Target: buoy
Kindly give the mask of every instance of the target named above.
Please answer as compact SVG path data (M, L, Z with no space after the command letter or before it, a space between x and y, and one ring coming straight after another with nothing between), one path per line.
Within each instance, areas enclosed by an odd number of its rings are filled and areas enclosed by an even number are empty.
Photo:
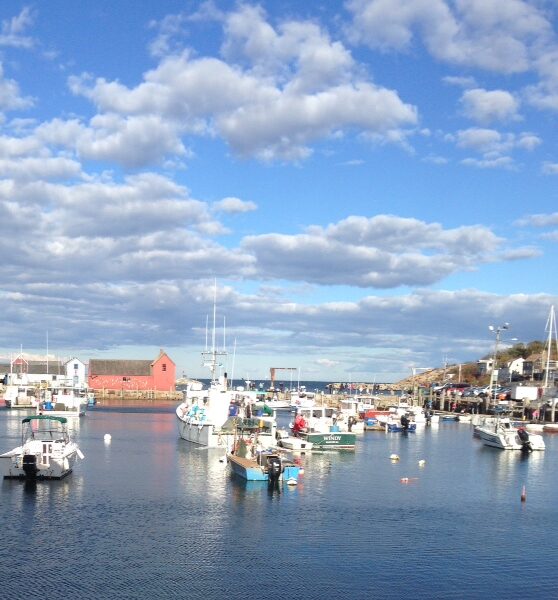
M399 461L400 457L396 454L391 454L390 456L390 460L395 461Z
M400 482L405 484L409 483L409 479L408 477L404 477L400 479Z
M105 443L110 443L111 439L111 434L108 434L108 433L104 435L104 439Z
M525 485L523 485L521 495L521 502L525 502L526 500L526 489Z
M421 468L422 467L425 465L426 461L424 459L420 459L422 460L419 460L418 464Z
M292 486L297 485L297 483L296 479L292 478L291 478L287 480L287 485Z

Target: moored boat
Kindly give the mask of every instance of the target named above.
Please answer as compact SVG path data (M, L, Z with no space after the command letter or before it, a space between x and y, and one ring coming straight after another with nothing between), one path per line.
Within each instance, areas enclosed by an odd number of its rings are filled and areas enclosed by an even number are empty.
M515 428L512 424L509 418L498 418L492 423L484 425L475 426L476 433L483 443L488 446L506 450L519 450L528 452L535 451L541 451L545 449L545 443L542 436L536 433L530 433L523 427Z
M87 405L84 401L85 397L72 388L54 388L40 391L40 397L36 409L37 414L41 414L51 416L74 417L79 417L85 415Z
M313 444L313 450L319 450L354 449L356 444L356 433L348 430L344 422L338 420L338 413L332 408L315 406L312 408L299 408L292 427L293 435L301 438Z
M271 485L283 480L292 483L296 483L300 474L300 466L277 452L263 447L260 442L257 431L251 428L244 427L236 430L234 443L231 451L227 453L227 462L232 472L248 481L266 481Z
M71 441L67 429L67 419L63 417L36 415L22 419L22 444L12 450L0 455L0 464L1 472L4 478L16 478L33 480L40 479L60 479L70 474L78 457L84 459L83 455L75 442Z
M281 431L277 430L277 445L282 448L295 452L303 452L311 450L313 446L311 442L301 437L292 435L285 431Z

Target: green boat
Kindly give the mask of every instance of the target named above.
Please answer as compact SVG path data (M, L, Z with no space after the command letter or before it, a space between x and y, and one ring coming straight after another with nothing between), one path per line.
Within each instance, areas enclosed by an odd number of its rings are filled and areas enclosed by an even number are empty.
M333 431L332 432L324 433L313 432L300 434L300 437L302 437L313 444L312 450L319 450L354 449L356 444L356 434L351 432Z
M323 406L315 406L307 408L299 407L298 406L292 427L293 434L313 444L312 450L341 449L354 449L356 442L356 434L340 426L339 419L339 414L335 409Z

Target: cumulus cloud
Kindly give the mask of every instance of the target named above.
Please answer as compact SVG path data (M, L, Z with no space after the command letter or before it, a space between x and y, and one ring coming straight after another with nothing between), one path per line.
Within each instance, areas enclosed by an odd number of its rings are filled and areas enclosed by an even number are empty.
M245 201L235 197L227 197L213 204L213 209L218 212L228 213L230 214L251 212L257 210L257 204L251 201Z
M382 288L429 285L455 272L473 269L480 263L493 260L502 241L484 226L462 227L445 231L438 223L429 224L418 220L383 215L371 218L351 217L327 227L309 227L306 233L298 235L267 234L246 237L240 246L255 257L257 270L263 278L267 273L286 280L303 280L323 285L347 285Z
M474 151L482 155L481 158L471 157L466 158L461 161L463 165L485 168L515 168L515 162L511 155L516 150L522 150L531 151L543 142L539 137L529 132L524 132L519 134L503 133L493 129L481 128L471 128L458 131L455 136L447 136L448 141L453 141L459 149Z
M480 123L489 123L495 121L509 121L517 118L517 112L520 105L513 95L508 92L501 90L488 91L480 88L468 90L464 92L461 98L464 114L468 117Z
M15 80L5 78L4 73L3 65L0 63L0 111L10 111L28 108L33 105L34 100L30 97L23 97L20 93L19 86Z
M347 7L353 16L352 39L370 46L401 51L409 49L417 37L424 43L431 55L450 64L465 65L502 73L522 73L532 65L531 50L545 39L550 38L552 29L550 22L542 10L522 0L475 0L467 2L448 2L444 0L417 0L410 3L404 0L349 0Z
M415 107L402 101L396 92L373 83L357 68L349 51L339 41L334 41L314 23L302 21L287 21L274 28L260 7L242 6L224 19L224 38L221 57L192 57L188 50L163 58L158 66L145 74L142 82L134 87L84 74L68 79L72 93L91 99L100 113L91 122L89 131L82 135L80 150L85 156L100 159L106 157L133 165L142 164L164 153L185 151L177 137L183 135L220 135L238 155L265 160L302 160L312 153L312 143L343 131L370 134L389 142L401 143L400 128L417 124L418 115ZM144 135L157 127L159 144L146 145Z

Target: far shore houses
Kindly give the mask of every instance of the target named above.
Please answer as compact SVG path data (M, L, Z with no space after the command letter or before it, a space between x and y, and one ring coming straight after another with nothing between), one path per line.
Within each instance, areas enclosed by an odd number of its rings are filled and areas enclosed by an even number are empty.
M174 392L176 380L176 364L162 349L155 359L146 360L106 359L90 359L88 365L76 358L65 360L28 360L23 354L19 354L7 364L0 365L0 369L4 374L4 384L21 386L32 385L43 385L63 387L86 388L97 390L128 392L154 391L159 392Z
M95 359L91 359L89 363L88 384L90 389L95 390L136 391L147 391L174 392L176 379L176 365L162 349L155 360Z

